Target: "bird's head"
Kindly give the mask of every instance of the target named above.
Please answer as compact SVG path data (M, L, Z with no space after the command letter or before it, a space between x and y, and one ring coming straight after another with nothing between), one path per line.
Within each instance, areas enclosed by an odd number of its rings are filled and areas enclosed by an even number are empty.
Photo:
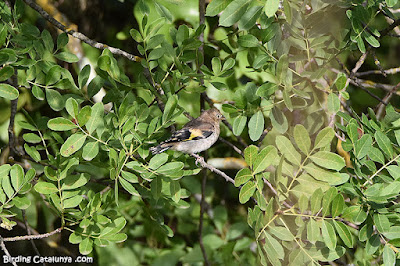
M211 109L204 111L201 115L202 118L206 120L211 120L215 122L219 122L226 119L225 118L222 114L221 114L219 110L215 108L211 108Z

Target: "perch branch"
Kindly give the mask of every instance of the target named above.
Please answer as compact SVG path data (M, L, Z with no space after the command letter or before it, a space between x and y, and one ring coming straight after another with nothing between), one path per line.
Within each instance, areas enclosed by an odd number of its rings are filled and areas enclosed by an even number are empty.
M234 180L226 174L218 169L217 169L214 167L205 162L204 158L201 156L197 154L189 154L196 159L196 163L200 163L200 164L202 168L206 168L215 173L223 177L226 181L231 183L234 184Z

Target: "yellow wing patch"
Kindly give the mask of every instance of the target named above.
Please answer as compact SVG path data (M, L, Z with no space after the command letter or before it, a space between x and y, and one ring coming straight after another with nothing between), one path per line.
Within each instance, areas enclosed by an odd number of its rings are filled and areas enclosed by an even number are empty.
M203 135L202 130L198 129L191 129L190 131L191 135L190 136L187 140L191 140L197 137L202 137Z

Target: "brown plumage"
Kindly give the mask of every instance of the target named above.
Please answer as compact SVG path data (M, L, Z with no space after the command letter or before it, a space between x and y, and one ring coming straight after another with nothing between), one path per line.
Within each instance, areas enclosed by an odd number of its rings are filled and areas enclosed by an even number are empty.
M216 107L203 112L199 117L190 121L180 130L174 132L170 138L159 145L155 147L150 148L150 150L153 154L157 154L169 149L170 149L187 153L198 153L211 147L217 141L220 131L219 122L225 119Z

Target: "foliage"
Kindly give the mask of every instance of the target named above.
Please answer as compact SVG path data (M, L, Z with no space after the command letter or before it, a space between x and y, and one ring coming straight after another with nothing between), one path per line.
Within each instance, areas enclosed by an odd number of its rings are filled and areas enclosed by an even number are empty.
M11 101L18 99L16 134L23 145L23 153L0 166L0 211L1 227L13 231L24 210L33 217L35 205L49 206L50 214L58 220L63 230L70 232L69 243L78 244L80 254L98 256L102 264L164 264L195 264L205 261L197 235L200 209L197 201L201 185L196 177L201 171L191 156L171 151L152 156L148 149L170 136L171 129L188 122L185 111L196 117L200 113L200 101L220 107L232 128L222 126L221 136L242 151L242 157L223 143L218 143L208 151L210 157L235 157L243 162L241 170L226 172L235 178L234 185L225 183L219 176L209 173L205 196L207 208L202 239L210 264L313 265L337 260L345 264L364 265L374 261L392 266L397 260L400 241L398 197L400 185L399 151L400 139L400 113L388 103L383 119L375 109L359 114L347 106L362 81L342 63L353 54L365 54L378 49L391 29L378 23L381 17L397 18L391 9L398 6L397 1L342 1L214 0L207 5L205 25L190 17L186 23L176 23L186 15L171 1L139 1L135 2L134 15L139 25L128 32L135 42L140 60L127 63L112 53L112 49L104 49L92 65L80 65L82 60L70 50L71 36L39 28L26 20L23 1L16 1L11 10L4 2L0 2L0 101L1 123L8 125ZM92 98L101 90L107 91L101 102ZM187 1L186 6L197 10L197 1ZM127 259L117 258L115 250L126 253ZM35 217L27 223L38 224L43 217Z

